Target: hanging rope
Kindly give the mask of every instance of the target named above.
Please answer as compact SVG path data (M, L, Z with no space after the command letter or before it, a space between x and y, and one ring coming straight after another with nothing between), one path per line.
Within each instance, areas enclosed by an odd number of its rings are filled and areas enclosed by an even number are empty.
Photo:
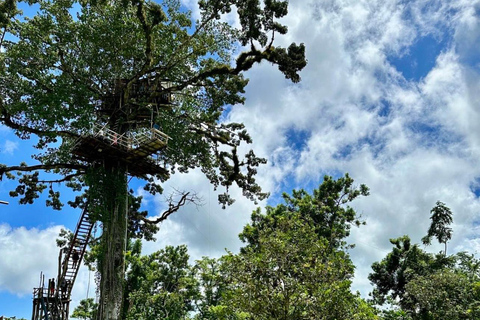
M126 190L125 209L125 226L124 245L124 256L127 250L128 240L127 241L128 229L128 197L129 193L128 189L128 185L131 179L127 181L126 186ZM123 259L123 273L125 276L126 265L125 256ZM128 179L128 164L126 167L127 177Z
M86 299L90 298L89 297L90 284L91 278L91 273L92 271L89 267L88 280L87 288ZM95 222L94 227L94 232L93 239L96 239L97 227L98 222Z

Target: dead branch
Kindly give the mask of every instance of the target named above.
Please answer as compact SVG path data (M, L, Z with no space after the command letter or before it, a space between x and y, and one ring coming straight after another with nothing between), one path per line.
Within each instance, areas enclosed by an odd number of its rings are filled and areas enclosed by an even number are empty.
M198 205L201 200L196 193L191 194L191 192L182 192L181 198L177 201L174 201L174 197L178 192L169 196L168 201L168 209L163 212L158 218L154 219L149 219L145 217L140 217L140 219L146 223L157 224L165 220L172 214L178 211L182 207L188 203L193 203Z

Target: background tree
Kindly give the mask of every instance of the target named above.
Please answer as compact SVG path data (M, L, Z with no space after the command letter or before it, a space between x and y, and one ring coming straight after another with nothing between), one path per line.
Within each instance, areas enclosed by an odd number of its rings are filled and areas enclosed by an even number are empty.
M228 266L222 262L223 260L215 259L207 257L204 257L196 262L194 266L195 274L199 287L199 295L195 303L195 314L194 319L203 320L225 319L229 317L232 318L232 314L231 309L225 295L229 285L226 275Z
M80 301L79 305L75 308L72 314L72 318L74 318L86 320L92 320L96 319L96 312L98 307L93 298L88 298Z
M429 275L417 277L406 285L406 292L415 302L412 317L414 319L426 319L430 320L443 319L455 320L466 319L479 319L480 315L480 283L478 278L474 282L468 275L453 269L445 269Z
M98 269L101 275L99 316L103 319L118 319L122 309L125 238L127 226L124 213L128 199L128 175L146 181L145 189L153 194L162 192L162 184L174 171L185 172L199 167L215 187L222 186L227 190L218 199L224 205L233 203L227 191L235 183L250 200L262 199L267 196L255 181L256 167L266 161L250 151L242 157L239 153L240 143L252 143L242 124L219 122L225 105L242 103L244 90L247 82L242 73L263 60L276 64L286 78L298 83L300 79L298 72L306 65L304 46L293 43L287 48L275 47L272 39L288 32L286 27L277 21L288 13L286 1L229 1L219 0L199 1L200 19L194 23L189 12L181 9L179 0L166 0L159 3L147 0L98 1L88 0L31 0L41 8L35 16L27 19L14 15L13 1L5 1L0 4L6 9L0 17L2 32L0 56L0 123L10 128L22 139L31 139L39 151L32 155L34 163L0 164L0 177L15 178L19 184L10 194L20 197L20 203L31 203L45 190L49 190L46 205L59 210L63 204L55 184L62 183L78 192L86 191L91 218L102 222L103 230L99 252ZM107 129L119 136L135 135L155 125L170 137L168 148L157 154L158 165L139 171L122 155L102 152L102 147L86 155L75 151L87 133L96 128ZM186 203L196 199L187 192L181 192L177 198L171 198L168 208L158 219L151 220L142 215L131 217L147 224L159 223ZM223 22L221 16L234 11L239 15L240 27L236 29ZM175 104L157 102L174 94ZM85 198L77 198L72 205L85 205Z
M254 211L252 224L245 227L244 234L248 231L255 235L252 242L247 242L239 254L229 253L218 260L206 257L189 266L186 246L169 247L146 256L141 256L141 241L129 242L129 249L126 255L127 267L122 318L129 319L285 319L343 319L366 320L378 319L375 309L358 295L351 292L351 283L354 267L345 247L335 248L328 244L331 237L319 234L319 227L311 217L294 210L288 210L286 205L279 205L263 215L258 211ZM341 178L336 181L326 176L324 184L331 185L332 181L342 183L346 180ZM253 221L259 221L259 216L263 217L262 224L253 225ZM276 218L268 219L273 212Z
M348 232L350 223L357 220L356 211L344 205L359 195L367 193L367 188L362 185L359 191L351 187L353 182L348 176L335 180L327 176L319 188L313 191L313 197L304 191L294 191L292 197L284 195L286 205L279 205L274 208L268 206L265 216L257 209L252 215L252 222L244 228L241 237L246 244L238 255L230 254L223 258L226 269L228 287L224 298L236 318L262 319L376 319L374 310L361 299L350 291L354 268L348 254L341 245Z
M412 318L404 311L400 309L385 309L381 311L381 319L384 320L412 320Z
M388 302L390 308L384 309L382 313L382 318L387 320L405 320L478 319L480 315L480 261L472 255L462 252L447 257L443 252L435 255L424 251L417 244L412 245L407 235L397 239L390 240L395 246L392 251L383 260L372 265L373 272L368 276L374 287L372 294L376 304L382 305Z
M133 275L136 283L138 283L136 287L130 288L128 298L130 302L125 319L143 319L147 320L160 319L178 320L187 318L189 312L194 310L194 301L198 295L198 285L191 267L188 262L189 257L187 253L187 249L185 245L176 247L169 246L148 256L141 257L133 267L129 274Z
M329 176L325 176L321 185L310 194L304 190L293 190L291 195L284 193L283 198L286 204L281 204L274 207L267 207L265 215L261 214L260 209L254 211L251 218L253 222L246 226L240 235L240 239L250 245L254 245L258 243L258 232L264 228L275 228L277 219L289 213L299 212L300 216L313 223L317 236L327 240L329 246L332 250L341 248L346 245L345 238L349 236L352 225L359 226L363 223L353 208L347 205L359 196L367 196L369 193L368 187L362 184L357 188L353 185L354 181L348 174L336 180Z
M424 245L431 245L431 238L434 237L438 240L439 243L443 243L445 245L444 254L447 255L447 242L451 239L452 235L452 228L448 226L453 222L452 213L450 209L443 203L437 200L435 207L431 209L431 224L429 228L426 236L421 239Z
M449 258L442 255L434 255L421 250L417 244L412 244L409 236L404 236L396 239L389 239L394 246L391 251L382 261L372 263L372 272L368 277L374 287L372 294L373 299L376 304L382 305L387 302L392 303L398 302L399 306L404 310L410 311L414 309L415 302L406 292L406 285L416 277L431 274L448 266L452 266L455 262L454 258Z

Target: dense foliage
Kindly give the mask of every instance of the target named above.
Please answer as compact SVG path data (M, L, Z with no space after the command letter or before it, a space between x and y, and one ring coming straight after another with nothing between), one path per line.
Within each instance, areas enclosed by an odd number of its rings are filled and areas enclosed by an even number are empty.
M480 319L480 261L473 256L463 252L448 256L446 254L446 250L437 254L428 253L417 244L412 244L408 235L390 241L394 246L392 250L383 260L372 265L373 272L369 275L369 279L375 288L372 293L373 301L379 305L388 305L393 308L384 309L383 318L387 320L441 320ZM452 212L443 202L437 202L435 207L431 211L432 222L427 234L421 241L425 244L429 244L431 237L435 236L440 243L446 244L452 236L452 230L449 226L452 222Z
M93 163L106 160L99 153L95 159L80 159L71 155L72 143L95 124L109 128L119 133L136 132L155 123L169 138L169 147L159 155L167 170L154 175L163 182L174 171L184 172L199 166L215 186L223 185L227 188L236 182L247 197L254 199L266 197L254 180L256 166L265 161L249 151L242 160L236 149L241 142L252 142L242 124L218 122L226 105L242 103L244 90L247 83L241 73L265 59L277 65L287 78L296 82L300 79L298 73L305 65L304 46L292 44L288 49L273 46L274 34L286 34L287 28L276 21L287 14L287 1L268 1L264 4L240 1L200 1L201 20L194 22L189 11L181 9L180 1L170 0L161 2L145 1L57 1L41 0L29 2L40 6L40 11L32 18L14 16L14 1L1 2L6 11L0 17L2 30L0 82L0 121L24 140L36 135L34 146L40 150L33 157L40 165L24 164L17 166L1 165L0 176L12 177L8 172L19 171L19 186L11 195L20 196L22 203L30 203L54 181L58 180L77 190L84 185L84 176ZM221 20L222 15L230 12L236 6L242 28L236 29ZM160 95L175 93L175 104L162 104L150 111L153 99ZM162 190L157 181L142 174L138 177L148 180L145 188L154 193ZM57 209L62 206L58 192L51 190L47 204ZM161 91L134 91L134 87L145 83ZM59 175L58 179L43 179L38 170ZM232 202L227 193L219 199L224 205ZM241 52L241 45L248 45L248 50Z
M346 204L362 194L367 194L368 190L363 185L358 189L352 187L353 180L347 176L336 180L327 176L318 189L313 191L313 196L303 190L293 192L298 207L291 206L292 197L285 195L286 203L273 207L268 207L265 215L259 210L253 211L251 223L245 227L241 237L246 243L239 254L229 253L217 260L206 257L192 265L188 263L187 246L169 247L146 256L141 256L141 241L132 242L127 255L128 269L126 274L123 319L289 319L293 320L310 319L330 320L339 319L368 320L378 319L375 309L351 290L351 281L354 271L354 267L347 251L348 246L343 243L348 224L356 224L358 214ZM328 228L329 232L325 234L315 218L323 215L336 216L334 228ZM320 204L331 204L328 208ZM298 208L309 208L309 212Z

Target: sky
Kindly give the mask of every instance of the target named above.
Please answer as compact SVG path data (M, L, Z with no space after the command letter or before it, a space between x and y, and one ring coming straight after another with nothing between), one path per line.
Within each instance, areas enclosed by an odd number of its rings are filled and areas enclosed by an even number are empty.
M280 193L302 188L311 191L321 183L324 175L339 177L348 172L357 184L366 184L370 189L370 196L355 200L352 205L368 224L352 231L349 242L357 245L350 252L356 271L352 287L366 297L372 289L367 278L373 262L381 260L391 249L389 239L407 234L418 244L427 231L431 209L439 199L453 211L453 236L449 244L449 253L461 251L478 254L480 245L480 0L290 0L288 16L282 20L290 29L285 37L276 37L277 45L285 46L292 42L305 43L308 64L301 73L302 81L293 85L269 62L257 65L245 75L251 80L246 88L246 101L244 105L233 106L225 116L226 121L243 122L253 138L252 149L269 160L258 172L258 182L272 196L257 206L274 205L281 201ZM44 207L41 202L22 207L7 194L15 185L9 181L0 181L0 200L10 201L10 205L0 205L0 315L31 318L32 288L38 285L41 270L50 278L56 275L58 251L54 241L61 228L74 229L81 212L66 206L60 213ZM242 197L238 190L231 190L237 202L223 211L217 201L217 193L198 169L189 173L175 175L165 185L165 191L176 189L196 191L203 199L203 206L186 206L161 225L156 242L144 243L144 253L150 253L169 245L187 244L192 260L203 256L220 257L226 249L236 252L241 245L237 237L257 205ZM0 163L14 165L29 160L31 142L18 140L7 128L0 126ZM93 274L82 267L73 292L73 307L82 299L95 296ZM165 204L162 196L145 195L143 206L157 216ZM183 4L197 13L195 0L187 0ZM435 244L426 250L437 253L443 247ZM134 184L137 194L143 194L140 186Z

